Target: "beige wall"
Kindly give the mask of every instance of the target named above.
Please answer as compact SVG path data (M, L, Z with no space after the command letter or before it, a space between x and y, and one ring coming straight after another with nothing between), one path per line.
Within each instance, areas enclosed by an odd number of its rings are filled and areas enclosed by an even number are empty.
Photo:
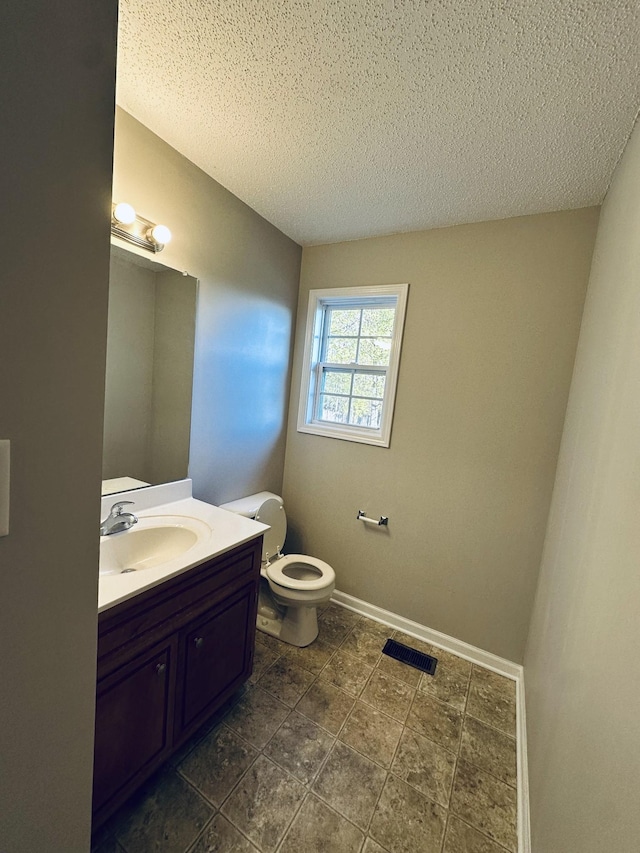
M11 533L0 540L0 850L7 853L87 853L89 846L94 717L99 503L109 256L109 225L117 3L111 0L51 2L7 0L3 3L0 48L3 73L0 143L2 153L0 223L2 265L0 275L0 437L11 439Z
M521 662L539 564L598 213L595 208L520 218L304 249L284 488L291 533L288 547L318 556L335 566L338 589L517 662ZM385 449L298 433L296 429L304 323L309 289L409 281L410 288L391 447ZM355 520L358 509L390 518L388 531L368 528Z
M640 812L638 796L638 771L640 767L640 677L638 667L640 633L640 128L635 129L603 205L570 396L525 665L533 842L535 853L598 852L634 853L640 846Z
M112 247L109 286L109 308L103 449L103 479L130 477L153 484L185 478L188 472L197 294L197 280Z
M293 326L297 301L301 248L124 111L117 110L114 161L114 200L130 202L143 217L169 225L174 235L159 259L173 269L186 270L199 280L190 470L196 497L218 504L265 488L279 492L282 485Z
M112 250L110 270L104 430L103 441L103 479L127 476L150 482L147 461L147 452L152 412L156 283L156 272L115 255Z
M174 271L157 273L155 316L152 427L148 451L151 482L168 482L183 478L189 467L189 453L197 296L197 280Z

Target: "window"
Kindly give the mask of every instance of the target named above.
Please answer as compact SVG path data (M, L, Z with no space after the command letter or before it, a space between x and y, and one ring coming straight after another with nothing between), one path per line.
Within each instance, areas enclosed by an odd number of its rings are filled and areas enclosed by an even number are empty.
M298 426L298 431L389 447L408 284L396 285L310 290Z

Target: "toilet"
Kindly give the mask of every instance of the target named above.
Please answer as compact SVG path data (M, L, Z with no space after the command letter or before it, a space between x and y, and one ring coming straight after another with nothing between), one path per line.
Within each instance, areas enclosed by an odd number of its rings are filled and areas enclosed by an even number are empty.
M271 527L264 534L257 622L258 629L287 643L300 647L308 646L318 636L317 606L328 602L335 587L335 574L333 568L319 559L302 554L283 555L282 551L287 529L286 515L281 497L270 492L263 491L228 503L222 504L220 508L254 519Z

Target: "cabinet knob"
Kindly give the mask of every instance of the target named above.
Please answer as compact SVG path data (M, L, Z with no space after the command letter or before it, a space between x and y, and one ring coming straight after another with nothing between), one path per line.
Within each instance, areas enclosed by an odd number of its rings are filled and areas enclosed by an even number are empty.
M166 670L166 663L158 663L156 666L156 672L158 676L160 676L164 674Z
M204 640L203 637L196 637L193 642L196 648L200 648L203 644Z

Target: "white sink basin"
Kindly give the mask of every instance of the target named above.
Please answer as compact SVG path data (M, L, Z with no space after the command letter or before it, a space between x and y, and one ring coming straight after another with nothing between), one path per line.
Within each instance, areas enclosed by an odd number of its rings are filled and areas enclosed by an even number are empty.
M212 530L204 521L187 516L158 515L141 517L136 525L126 531L101 537L100 546L100 576L112 575L154 568L186 554L193 548L212 536Z

